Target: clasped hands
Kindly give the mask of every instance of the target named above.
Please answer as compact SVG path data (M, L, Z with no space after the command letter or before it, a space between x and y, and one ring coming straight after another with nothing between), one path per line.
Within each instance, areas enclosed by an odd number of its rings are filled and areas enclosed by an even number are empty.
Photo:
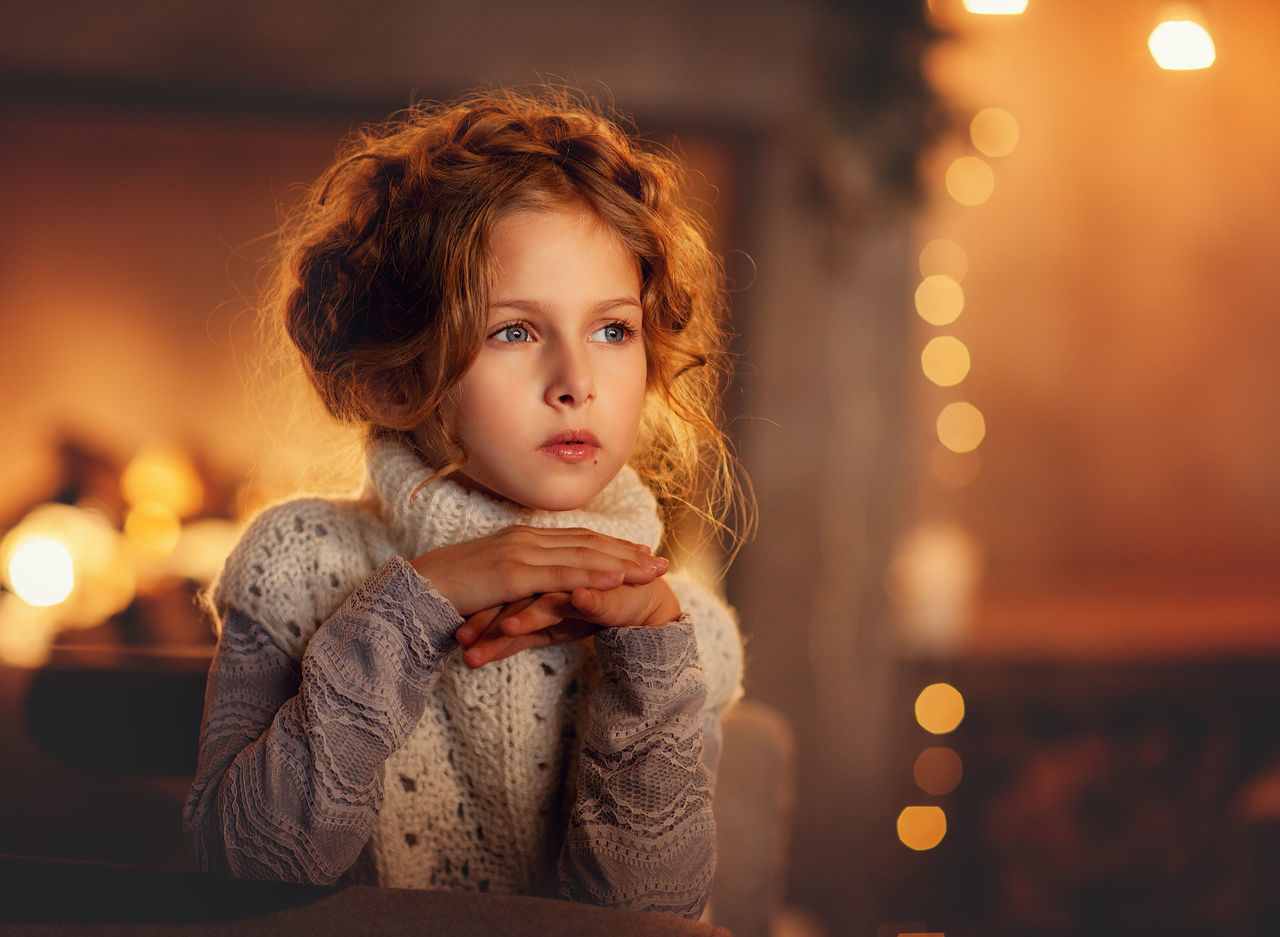
M455 636L466 649L463 662L474 668L529 648L580 640L602 627L662 626L680 617L682 608L664 577L668 564L664 558L653 556L647 547L584 529L550 529L514 525L483 538L433 550L413 559L411 563L466 620Z

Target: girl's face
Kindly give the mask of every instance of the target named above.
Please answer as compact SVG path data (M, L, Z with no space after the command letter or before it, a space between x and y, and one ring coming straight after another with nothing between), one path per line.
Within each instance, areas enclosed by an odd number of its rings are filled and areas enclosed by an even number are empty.
M521 210L503 217L492 230L490 249L496 273L491 287L486 338L478 356L458 385L454 419L469 458L459 474L489 492L531 508L558 511L580 508L603 489L628 460L636 439L646 392L646 357L642 334L641 281L638 265L615 232L585 206L568 205L546 210Z

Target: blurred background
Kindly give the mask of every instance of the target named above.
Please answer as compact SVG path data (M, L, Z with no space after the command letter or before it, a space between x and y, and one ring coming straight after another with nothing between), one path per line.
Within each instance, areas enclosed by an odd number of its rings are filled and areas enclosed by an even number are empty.
M1269 0L1217 0L1171 8L1158 0L859 0L652 2L204 2L48 2L0 7L0 440L0 853L190 867L178 829L212 636L194 601L255 508L321 476L295 432L313 417L255 352L255 301L279 212L327 165L342 134L410 103L493 84L567 79L631 116L644 137L676 147L687 158L731 280L740 372L728 402L735 438L760 503L760 531L723 581L748 641L747 695L785 718L796 754L794 782L778 796L790 830L770 918L774 934L1263 934L1280 932L1280 690L1280 381L1275 360L1280 343L1280 7ZM351 441L333 433L325 448L340 462Z

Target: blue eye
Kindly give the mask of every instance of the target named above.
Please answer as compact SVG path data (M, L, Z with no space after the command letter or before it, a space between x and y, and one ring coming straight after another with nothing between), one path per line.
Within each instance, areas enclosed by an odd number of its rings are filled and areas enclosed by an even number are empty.
M491 336L503 342L514 343L524 343L532 340L528 327L522 324L518 323L506 326L496 332Z
M634 331L624 323L617 322L606 325L590 335L592 340L613 344L619 344L625 342Z

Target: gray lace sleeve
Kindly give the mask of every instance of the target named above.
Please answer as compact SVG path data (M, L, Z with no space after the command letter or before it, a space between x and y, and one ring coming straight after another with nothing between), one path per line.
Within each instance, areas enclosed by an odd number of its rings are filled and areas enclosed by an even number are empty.
M382 803L384 762L419 721L461 621L451 604L437 595L407 562L397 556L376 571L318 628L299 664L275 642L261 625L235 609L227 610L208 680L196 776L184 809L184 827L193 844L198 868L242 877L331 884L353 864L367 840Z
M708 686L698 664L693 627L686 618L662 628L602 629L594 639L604 675L589 702L586 730L582 739L577 791L559 866L562 895L588 903L698 917L708 901L715 862L715 828L711 805L711 779L703 761L703 712Z

